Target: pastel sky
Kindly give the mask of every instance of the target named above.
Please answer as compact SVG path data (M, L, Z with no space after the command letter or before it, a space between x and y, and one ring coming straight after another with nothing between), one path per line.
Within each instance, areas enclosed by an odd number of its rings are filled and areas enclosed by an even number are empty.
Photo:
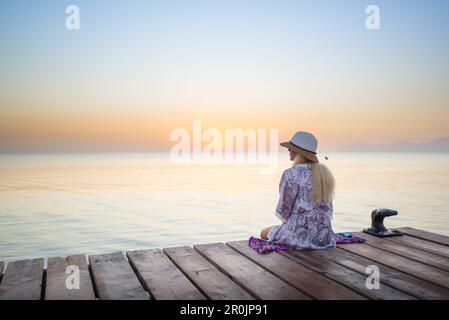
M334 148L354 142L386 143L404 140L420 142L449 135L449 1L313 0L163 0L101 1L97 0L45 1L0 1L0 150L96 149L141 150L167 149L173 144L168 137L174 128L191 129L193 120L201 120L204 128L279 128L280 140L287 139L297 130L312 131L319 139L321 148ZM80 30L72 31L65 29L66 8L70 4L78 5L81 13ZM366 6L374 4L380 8L380 30L370 31L365 28Z

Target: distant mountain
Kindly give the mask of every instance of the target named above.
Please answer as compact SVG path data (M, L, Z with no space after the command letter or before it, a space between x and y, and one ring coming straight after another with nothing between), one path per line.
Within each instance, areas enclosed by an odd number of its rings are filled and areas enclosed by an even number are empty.
M443 137L424 143L398 142L397 143L380 145L360 143L356 143L346 146L340 148L336 151L343 152L418 152L416 153L425 152L445 153L449 152L449 137Z

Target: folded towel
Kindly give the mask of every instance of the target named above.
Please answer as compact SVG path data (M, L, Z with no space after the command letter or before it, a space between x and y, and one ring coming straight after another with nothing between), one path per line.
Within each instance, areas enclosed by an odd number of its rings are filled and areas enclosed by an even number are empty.
M281 243L277 243L270 241L264 240L251 236L248 241L248 245L260 254L264 254L269 253L275 251L283 251L287 250L292 247L287 244ZM339 244L357 243L361 243L366 242L364 238L359 237L347 232L342 233L336 233L336 243Z
M336 243L338 244L357 243L362 243L366 241L364 238L359 237L347 232L343 232L345 233L336 233Z

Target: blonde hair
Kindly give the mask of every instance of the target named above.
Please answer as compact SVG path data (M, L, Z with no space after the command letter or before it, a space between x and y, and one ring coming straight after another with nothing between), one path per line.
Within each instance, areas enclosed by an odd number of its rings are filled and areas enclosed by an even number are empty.
M312 168L313 184L312 198L314 203L318 204L323 201L332 202L334 195L335 184L335 180L333 176L331 171L323 164L314 162L311 162L304 158L301 154L297 153L293 161L293 166L294 166L300 163L310 163Z

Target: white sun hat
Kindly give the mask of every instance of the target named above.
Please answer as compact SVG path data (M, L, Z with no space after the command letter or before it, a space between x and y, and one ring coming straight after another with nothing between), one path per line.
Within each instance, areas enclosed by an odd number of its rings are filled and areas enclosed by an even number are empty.
M318 142L314 135L310 133L302 131L298 131L292 137L289 142L283 142L279 144L282 146L291 149L296 152L302 155L303 157L312 162L319 162L317 156L316 157L317 151Z

